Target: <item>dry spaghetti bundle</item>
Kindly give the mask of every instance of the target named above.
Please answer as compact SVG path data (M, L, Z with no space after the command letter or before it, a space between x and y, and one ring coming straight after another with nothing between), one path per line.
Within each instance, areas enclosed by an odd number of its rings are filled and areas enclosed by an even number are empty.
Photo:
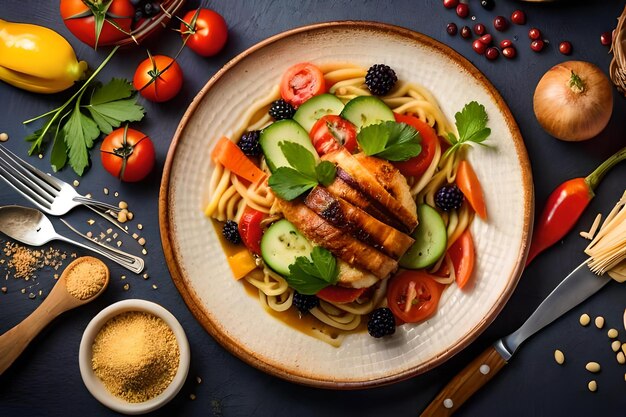
M615 271L617 275L621 275L619 271L624 269L624 265L620 265L626 258L626 211L624 208L626 205L626 190L622 197L604 221L600 229L586 249L585 253L590 256L588 263L589 267L594 273L601 274L611 270L619 265L619 270Z

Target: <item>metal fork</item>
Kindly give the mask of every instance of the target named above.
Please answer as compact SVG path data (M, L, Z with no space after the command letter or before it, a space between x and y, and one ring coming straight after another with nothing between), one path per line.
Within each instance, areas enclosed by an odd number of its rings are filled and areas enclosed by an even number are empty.
M117 214L121 209L113 205L88 198L80 194L69 184L41 171L20 158L5 147L0 145L0 176L13 188L43 211L54 216L62 216L77 206L83 205L117 226L124 232L128 233L125 229L113 216L107 213Z

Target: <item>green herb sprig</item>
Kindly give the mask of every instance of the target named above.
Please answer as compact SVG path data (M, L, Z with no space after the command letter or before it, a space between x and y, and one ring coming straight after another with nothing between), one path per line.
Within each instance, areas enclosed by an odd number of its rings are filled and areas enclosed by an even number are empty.
M68 163L78 175L82 176L89 165L89 151L101 133L108 134L115 128L119 127L123 122L140 121L144 115L144 108L137 103L136 96L131 84L127 80L113 78L109 83L102 85L94 81L96 77L112 57L117 49L117 46L83 84L63 105L41 115L23 122L27 124L43 118L47 118L46 123L39 129L24 139L32 143L29 151L30 155L41 152L46 143L52 142L52 149L50 155L51 165L54 171L60 170Z
M310 259L303 256L297 257L294 263L289 266L290 275L284 278L288 281L290 286L300 293L306 295L311 295L315 294L324 288L337 282L338 274L338 269L336 259L327 249L318 246L313 248Z
M279 146L281 150L291 167L280 167L273 172L268 181L268 183L274 193L285 200L291 201L319 184L328 185L333 182L336 174L336 169L335 165L328 161L323 161L316 165L315 158L311 152L301 145L293 142L280 142Z
M463 109L455 114L455 123L459 134L458 138L452 133L448 133L447 138L449 142L452 146L444 153L444 158L460 149L465 145L474 144L478 144L484 146L488 146L483 143L491 133L491 129L486 127L488 118L485 108L482 104L473 101L465 105Z
M370 125L361 129L357 136L357 140L362 151L369 156L374 156L391 161L405 161L418 155L421 151L421 137L415 128L404 123L399 123L392 121L387 121L379 124Z

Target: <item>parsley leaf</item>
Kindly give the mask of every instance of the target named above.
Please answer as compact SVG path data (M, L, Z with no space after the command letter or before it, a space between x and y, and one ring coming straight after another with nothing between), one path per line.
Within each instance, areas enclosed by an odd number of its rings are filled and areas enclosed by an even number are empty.
M374 155L390 161L404 161L416 156L421 152L421 137L415 128L404 123L399 123L392 121L387 121L379 124L367 126L361 129L357 136L357 140L361 148L366 155L370 156Z
M42 127L26 137L25 140L32 143L28 154L39 153L46 142L53 142L50 158L52 167L56 172L68 163L78 175L82 175L89 164L89 151L101 133L107 134L124 122L141 120L144 115L144 110L136 101L135 93L131 85L127 80L115 78L105 85L96 85L95 78L113 56L117 49L116 46L103 62L71 97L62 105L46 113L23 122L27 124L40 119L45 119L46 123ZM83 97L88 98L88 103L83 103Z
M452 133L448 133L447 138L452 146L445 152L444 157L454 152L467 144L475 143L484 146L484 142L491 133L491 129L487 127L488 116L484 106L474 101L465 105L463 109L455 114L456 127L459 134L458 138Z
M281 198L289 201L294 199L313 188L320 183L326 186L333 182L336 174L336 168L333 163L326 161L322 161L316 166L315 156L303 146L293 142L285 141L278 144L280 148L291 167L278 167L270 177L268 183L274 193Z
M318 181L324 186L328 186L334 181L336 174L336 166L332 163L328 161L323 161L314 168L316 172Z
M306 295L311 295L315 294L324 288L337 282L338 272L337 261L327 249L318 246L313 248L310 259L306 257L298 257L293 264L289 265L290 275L285 278L291 287L300 293Z
M268 183L274 193L285 200L291 201L300 195L313 188L318 184L317 180L301 173L292 168L286 167L279 167L269 178Z

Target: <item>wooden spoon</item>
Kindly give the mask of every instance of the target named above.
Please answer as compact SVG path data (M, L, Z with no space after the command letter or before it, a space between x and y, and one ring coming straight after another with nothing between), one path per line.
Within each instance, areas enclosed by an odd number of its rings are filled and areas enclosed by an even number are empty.
M55 318L64 312L87 303L98 297L107 287L109 280L109 269L102 261L92 257L85 256L75 260L67 266L49 294L37 309L21 322L7 332L0 336L0 376L11 365L41 330ZM105 272L104 284L97 293L85 299L81 299L68 292L67 285L67 277L72 269L84 262L90 262L98 268L102 268Z

